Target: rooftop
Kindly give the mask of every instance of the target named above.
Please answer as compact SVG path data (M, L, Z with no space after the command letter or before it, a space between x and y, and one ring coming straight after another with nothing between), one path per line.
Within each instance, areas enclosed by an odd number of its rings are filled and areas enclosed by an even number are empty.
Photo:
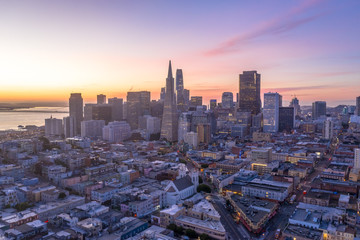
M202 220L186 216L179 216L176 220L187 223L193 225L197 225L203 228L214 230L225 233L225 230L220 221L206 220Z

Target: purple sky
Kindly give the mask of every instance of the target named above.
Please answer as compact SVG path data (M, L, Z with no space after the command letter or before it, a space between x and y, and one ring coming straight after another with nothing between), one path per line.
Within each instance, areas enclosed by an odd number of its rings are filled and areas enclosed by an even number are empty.
M315 0L301 1L296 0L270 1L155 1L81 1L4 1L0 2L0 82L0 101L47 100L66 101L71 92L82 92L86 101L93 101L99 92L110 96L125 97L128 90L150 90L154 99L159 97L160 88L164 86L167 73L167 63L170 58L174 68L183 68L185 86L192 95L203 95L206 103L210 98L220 99L223 91L238 92L238 74L247 70L257 70L262 76L262 92L276 91L283 95L285 102L290 100L293 95L297 95L301 104L307 105L316 100L326 100L329 105L354 104L356 96L360 96L360 1Z

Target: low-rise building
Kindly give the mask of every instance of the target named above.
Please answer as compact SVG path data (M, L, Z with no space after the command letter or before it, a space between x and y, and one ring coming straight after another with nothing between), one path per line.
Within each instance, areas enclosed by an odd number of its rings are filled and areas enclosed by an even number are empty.
M278 204L274 202L252 198L247 197L243 197L234 194L228 197L230 203L237 214L240 220L245 226L248 230L255 233L259 233L270 219L276 214L276 210L278 206Z

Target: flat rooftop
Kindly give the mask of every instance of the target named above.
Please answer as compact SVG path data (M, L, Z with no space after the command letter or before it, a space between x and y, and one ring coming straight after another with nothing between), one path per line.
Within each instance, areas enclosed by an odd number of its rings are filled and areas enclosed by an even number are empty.
M242 197L238 195L232 195L231 198L238 208L242 209L241 210L251 222L253 222L255 226L258 222L259 222L264 218L268 216L277 204L269 201L246 197Z
M195 225L205 228L222 232L225 234L225 230L220 221L206 220L202 220L186 216L180 216L175 220L178 220L182 222L187 223L191 225Z

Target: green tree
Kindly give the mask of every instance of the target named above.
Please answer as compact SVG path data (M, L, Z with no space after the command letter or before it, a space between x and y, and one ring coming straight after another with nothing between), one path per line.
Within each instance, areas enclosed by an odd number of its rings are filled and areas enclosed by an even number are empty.
M201 164L201 167L204 168L208 168L209 166L209 164Z
M199 184L202 184L203 182L203 180L201 176L199 176Z
M67 195L63 192L61 192L58 197L60 199L64 199L66 196Z
M204 233L200 235L200 240L211 240L210 236Z
M197 238L198 236L198 235L194 230L190 229L186 229L185 231L185 235L189 237L190 238Z
M211 193L211 189L208 185L204 184L200 184L197 188L197 192L202 192Z

